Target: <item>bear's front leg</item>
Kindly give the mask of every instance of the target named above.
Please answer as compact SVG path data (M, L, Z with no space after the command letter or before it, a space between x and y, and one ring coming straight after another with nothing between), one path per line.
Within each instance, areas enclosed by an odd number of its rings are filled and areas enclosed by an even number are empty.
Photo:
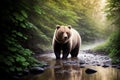
M60 54L61 50L56 50L54 51L55 53L56 59L60 59L60 56L61 52Z
M56 59L60 59L61 49L61 45L60 47L59 43L56 42L54 45L54 51L56 58Z
M79 52L79 45L78 45L70 52L71 56L72 57L77 57Z
M68 52L63 52L63 56L62 59L67 59L67 58L69 54Z
M68 56L70 52L70 47L68 45L64 45L62 51L63 49L63 54L62 59L67 59Z

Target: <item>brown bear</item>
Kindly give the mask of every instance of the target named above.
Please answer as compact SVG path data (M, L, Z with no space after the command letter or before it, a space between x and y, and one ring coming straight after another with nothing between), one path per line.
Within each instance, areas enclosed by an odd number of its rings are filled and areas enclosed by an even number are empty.
M60 59L61 52L62 54L62 59L67 59L67 58L70 52L72 58L73 57L77 57L77 55L78 55L81 43L81 38L78 32L69 25L67 26L63 26L57 25L56 28L56 30L55 30L52 43L54 51L56 58L56 59Z

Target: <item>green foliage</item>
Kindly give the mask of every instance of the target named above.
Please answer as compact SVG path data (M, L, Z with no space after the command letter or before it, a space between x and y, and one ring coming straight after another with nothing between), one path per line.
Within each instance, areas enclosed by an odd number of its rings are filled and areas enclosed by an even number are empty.
M0 56L0 63L4 66L0 66L0 69L5 71L8 72L22 71L23 69L28 68L34 65L38 65L36 64L37 60L33 57L32 56L34 52L37 53L41 53L45 51L50 49L51 47L52 38L54 33L55 27L57 24L64 25L71 25L78 30L82 37L82 41L85 42L94 41L98 36L98 39L100 34L99 30L94 30L96 29L98 25L96 22L100 19L95 16L91 15L95 13L98 14L97 11L98 5L95 9L96 4L97 6L99 2L98 0L88 0L84 2L84 0L61 0L63 1L55 0L48 0L50 1L42 0L30 0L32 1L26 0L18 0L20 1L12 0L14 1L9 0L5 1L6 0L2 0L1 3L0 7L1 11L1 27L0 31L1 35L0 38L2 49Z
M8 0L6 1L2 1L0 5L1 5L1 17L0 21L1 21L0 27L1 25L0 34L1 34L0 38L2 49L1 47L0 62L1 66L0 67L0 74L4 74L5 72L5 75L14 73L22 71L27 68L29 68L36 64L37 60L33 57L33 51L29 49L30 48L25 45L27 45L26 41L29 40L29 36L26 32L32 29L34 29L34 25L30 22L28 18L30 14L29 15L29 11L30 7L32 10L31 3L28 4L27 0L15 1Z
M118 31L114 32L110 38L110 42L111 41L109 44L110 48L109 53L110 57L112 57L115 62L116 59L118 63L118 59L120 63L120 56L119 58L120 54L120 41L119 43L120 39L120 30L116 30Z
M120 61L120 56L119 58L120 54L120 22L119 24L120 18L120 14L119 16L120 12L120 8L119 4L120 6L120 1L118 0L108 0L108 6L107 4L106 9L108 20L112 21L111 22L112 26L114 26L114 31L110 37L109 39L110 41L107 46L110 48L106 51L109 53L110 57L112 57L113 61L113 63L119 63Z
M115 31L105 43L99 46L98 46L94 49L92 50L99 51L103 51L107 53L112 59L112 62L115 63L119 63L120 61L120 56L119 58L120 54L120 41L119 43L120 39L120 36L119 38L120 34L120 31L118 30L116 31Z
M104 50L107 54L108 50L109 46L108 48L109 40L110 39L106 40L105 42L98 46L94 48L93 47L93 51L102 51L103 52Z
M112 34L111 35L105 44L102 45L97 47L96 50L100 50L104 51L112 58L112 62L115 63L119 63L120 61L120 21L119 23L120 19L120 14L119 16L120 12L120 8L119 4L120 6L120 1L118 0L107 0L107 2L106 11L105 11L107 14L107 18L111 24L110 24L109 28L110 26L113 30Z
M83 0L66 0L58 1L60 0L54 1L56 0L44 1L39 1L39 0L35 2L40 5L36 5L33 9L36 11L31 13L33 14L30 16L29 17L31 22L37 27L36 30L40 35L37 36L41 37L40 42L42 42L42 43L35 42L37 41L37 40L32 38L32 42L33 40L35 43L31 44L32 45L36 46L37 45L36 43L38 43L39 46L40 45L43 43L43 47L44 46L51 46L52 39L55 28L55 27L57 24L64 25L71 25L78 30L82 37L83 44L85 42L93 41L98 38L104 37L99 35L104 32L99 30L101 29L96 29L98 26L99 18L98 18L94 15L93 17L93 13L97 14L96 15L100 13L96 11L98 10L99 11L99 5L100 1L96 0L93 1L93 0L87 1L86 0L86 4ZM34 31L33 35L37 35L36 31L35 33ZM47 45L46 43L47 43L49 44ZM91 1L92 1L92 5L91 2ZM96 9L97 7L98 9ZM48 41L46 42L44 41Z

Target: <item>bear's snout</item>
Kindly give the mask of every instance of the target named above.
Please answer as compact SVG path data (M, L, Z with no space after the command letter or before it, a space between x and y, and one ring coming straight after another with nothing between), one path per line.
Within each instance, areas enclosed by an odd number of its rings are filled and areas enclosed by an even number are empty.
M64 39L67 39L69 37L65 36Z
M68 35L65 33L63 34L64 38L63 36L64 40L68 39Z

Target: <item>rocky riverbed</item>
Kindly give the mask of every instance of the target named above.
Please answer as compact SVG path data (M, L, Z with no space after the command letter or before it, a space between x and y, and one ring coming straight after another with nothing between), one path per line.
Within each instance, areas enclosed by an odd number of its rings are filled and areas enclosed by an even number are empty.
M90 50L81 50L78 56L78 58L72 58L74 59L70 58L70 55L69 55L67 60L57 60L56 62L60 64L66 65L75 65L81 67L79 68L84 68L88 66L100 66L104 68L108 67L112 67L115 68L120 69L120 64L112 64L111 62L111 58L103 52L94 52ZM49 62L49 61L54 59L55 61L55 57L54 53L50 53L48 54L44 54L36 57L39 58L37 59L44 60L45 62ZM45 68L51 68L49 67L53 68L54 66L54 68L58 67L58 64L57 66L55 65L51 65L53 66L49 65L49 66ZM60 67L60 65L59 66Z
M78 56L78 58L71 58L69 54L68 59L64 60L56 60L55 57L54 53L50 52L52 53L41 54L43 55L37 55L36 58L41 62L45 63L48 66L41 67L44 69L42 69L38 67L36 69L36 67L31 70L35 70L36 71L31 71L36 73L38 68L38 74L32 75L34 74L30 74L24 77L23 80L50 80L48 79L53 80L104 80L101 78L105 78L107 80L113 80L115 78L117 80L119 80L120 78L119 76L116 76L120 74L120 66L119 64L115 65L114 66L111 62L111 58L104 54L106 53L102 52L94 52L90 50L81 50ZM44 73L39 73L39 69L45 71L41 71ZM94 78L96 79L91 79L92 76ZM91 77L89 75L92 74ZM113 75L111 76L108 75ZM49 77L46 77L47 76Z
M111 66L111 58L109 58L106 54L105 56L103 52L101 55L101 53L89 51L82 51L82 54L79 55L80 63L82 65L88 65L97 66L101 66L106 67Z
M69 55L67 60L63 60L63 63L70 64L78 64L78 63L83 66L84 65L99 66L103 66L103 67L107 66L105 67L113 65L111 63L111 58L106 55L102 52L101 53L99 52L95 52L88 50L84 50L80 51L80 52L78 56L79 57L73 60L73 58L71 61L70 56L71 55ZM55 59L54 53L49 54L51 55L46 54L40 55L40 57L46 57L46 59ZM39 58L39 56L37 57Z

